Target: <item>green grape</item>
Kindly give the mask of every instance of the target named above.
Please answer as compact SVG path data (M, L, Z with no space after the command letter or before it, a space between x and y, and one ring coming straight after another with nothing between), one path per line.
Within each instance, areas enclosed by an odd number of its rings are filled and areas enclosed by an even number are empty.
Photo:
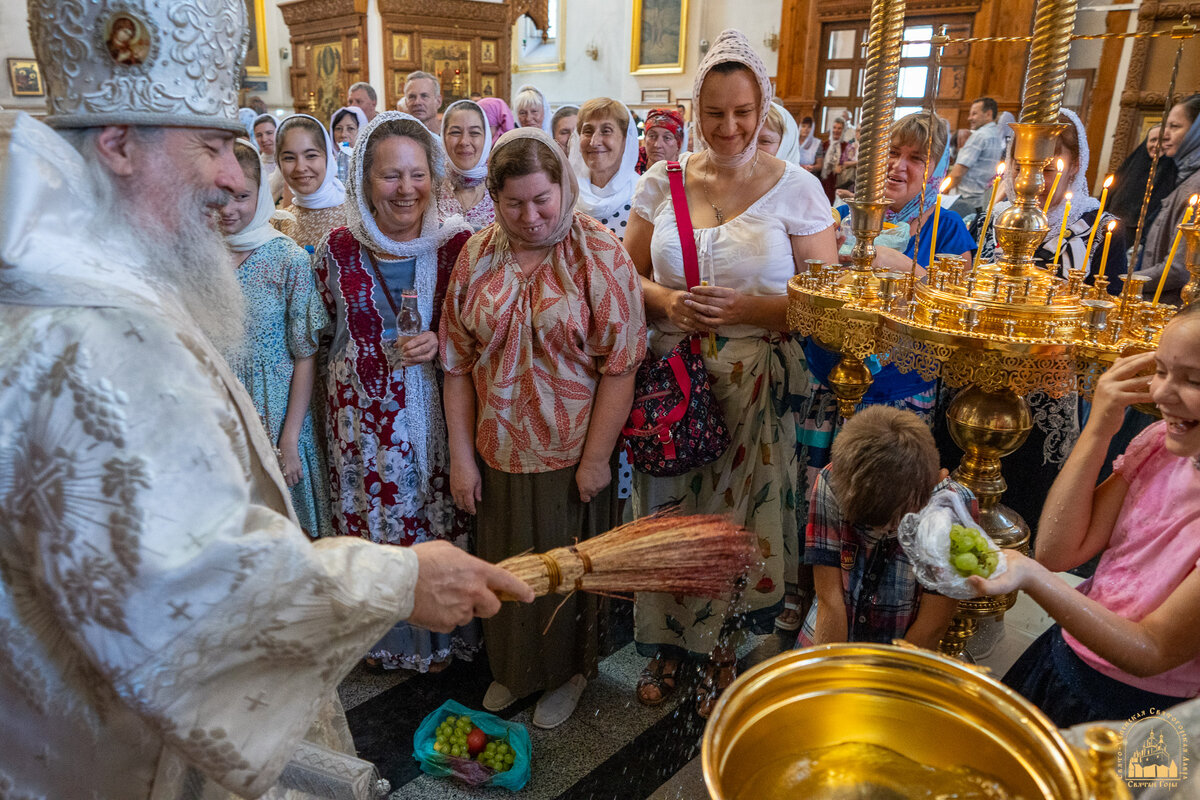
M978 568L979 564L977 557L972 553L967 552L956 555L953 559L953 563L956 570L962 575L975 574Z
M992 551L990 542L979 531L956 523L951 528L949 536L950 540L949 554L951 564L960 576L980 575L986 577L992 574L998 564L998 555Z

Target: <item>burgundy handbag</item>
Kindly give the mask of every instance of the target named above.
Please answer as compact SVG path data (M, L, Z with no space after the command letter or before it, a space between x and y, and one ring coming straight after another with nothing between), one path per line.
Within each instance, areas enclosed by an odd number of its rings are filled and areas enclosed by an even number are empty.
M649 353L636 372L634 401L628 421L622 431L629 445L634 469L656 476L677 476L714 461L728 449L731 439L720 407L712 391L701 354L699 333L684 337L666 357L658 358ZM682 181L682 170L678 162L668 162L667 169L683 255L685 280L688 287L700 285L698 262L693 232Z

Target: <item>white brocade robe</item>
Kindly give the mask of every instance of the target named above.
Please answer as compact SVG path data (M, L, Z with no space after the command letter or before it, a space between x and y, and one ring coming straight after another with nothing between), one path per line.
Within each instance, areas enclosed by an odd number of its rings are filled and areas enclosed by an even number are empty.
M411 611L417 568L412 552L344 537L310 544L297 525L273 451L249 397L171 294L153 287L118 253L104 253L88 237L90 185L78 156L59 136L24 114L0 113L0 798L155 798L282 795L276 779L302 762L342 757L301 742L321 713L326 729L345 731L335 687L372 643Z

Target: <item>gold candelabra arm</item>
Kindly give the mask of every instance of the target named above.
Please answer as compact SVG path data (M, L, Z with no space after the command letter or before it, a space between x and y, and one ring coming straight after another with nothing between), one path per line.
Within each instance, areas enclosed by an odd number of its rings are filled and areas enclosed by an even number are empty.
M1069 35L1074 28L1077 6L1076 0L1040 0L1037 6L1022 105L1020 122L1050 124L1057 123L1064 88L1071 40Z
M1187 285L1181 290L1181 299L1184 306L1200 298L1200 221L1194 221L1189 224L1180 226L1179 230L1183 234L1187 244L1186 267L1190 276Z

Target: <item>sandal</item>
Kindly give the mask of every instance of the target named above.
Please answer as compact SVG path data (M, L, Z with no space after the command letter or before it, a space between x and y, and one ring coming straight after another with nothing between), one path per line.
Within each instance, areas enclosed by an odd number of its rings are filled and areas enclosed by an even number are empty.
M636 694L638 702L643 705L652 707L660 705L674 692L677 684L677 673L680 663L677 659L671 659L667 657L660 651L654 656L641 673L636 685Z
M722 654L714 653L701 670L701 678L696 690L697 714L707 720L712 713L721 694L733 683L737 676L736 654L729 652Z
M775 628L782 631L789 632L798 630L801 626L803 621L801 617L802 604L803 600L798 594L786 594L783 599L783 610L775 619Z

